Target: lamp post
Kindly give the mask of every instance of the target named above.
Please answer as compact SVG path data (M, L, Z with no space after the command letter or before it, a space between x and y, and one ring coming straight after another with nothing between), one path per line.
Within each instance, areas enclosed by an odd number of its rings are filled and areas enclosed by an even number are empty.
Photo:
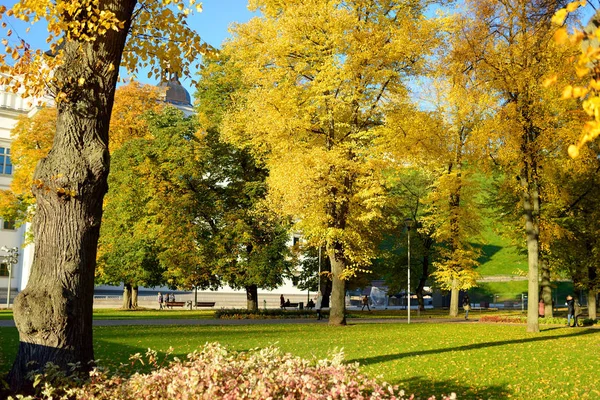
M6 262L8 271L7 297L7 305L6 303L7 310L10 306L11 282L12 276L12 265L18 263L18 247L9 248L2 246L0 250L8 253L8 255L4 257L4 262Z
M410 324L410 257L410 233L413 226L414 222L412 218L405 218L404 222L407 229L408 237L408 247L407 280L407 323Z

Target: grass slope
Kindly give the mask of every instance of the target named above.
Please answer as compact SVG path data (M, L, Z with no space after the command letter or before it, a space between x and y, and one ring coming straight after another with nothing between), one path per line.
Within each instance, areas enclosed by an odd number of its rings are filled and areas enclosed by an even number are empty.
M541 399L600 398L600 375L596 373L600 365L596 353L590 350L599 347L600 329L547 328L538 334L526 334L524 326L471 323L441 324L362 324L336 328L321 324L291 325L203 326L96 327L94 331L96 356L104 366L127 361L129 355L151 348L164 351L170 346L175 347L175 355L181 357L206 342L217 341L239 351L275 344L283 350L307 358L322 358L339 349L343 349L348 362L359 362L366 373L400 386L410 393L428 395L456 392L461 399ZM0 370L5 373L14 357L18 342L16 328L0 328Z

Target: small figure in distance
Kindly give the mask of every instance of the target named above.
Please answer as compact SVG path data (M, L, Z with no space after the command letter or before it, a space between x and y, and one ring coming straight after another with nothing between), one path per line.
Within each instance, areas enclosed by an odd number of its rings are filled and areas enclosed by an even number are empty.
M175 295L173 292L170 297L170 301L173 302L177 301L175 299Z
M285 307L291 307L291 303L289 299L287 299L284 304Z
M544 299L540 299L539 303L538 304L538 313L541 318L545 317L545 304L543 300Z
M316 301L316 305L315 305L317 313L317 319L320 320L322 319L321 311L322 305L322 299L323 299L321 291L318 291Z
M162 310L163 308L163 296L160 291L159 293L158 291L158 296L157 298L159 306L159 310Z
M365 295L362 299L362 306L361 311L363 311L366 306L369 312L370 311L369 302L369 300L367 295Z
M280 308L285 309L285 300L283 295L280 295Z
M470 299L467 293L464 297L463 300L463 308L465 312L465 320L469 319L468 318L469 311L471 306L470 305Z
M567 300L565 304L566 304L568 309L567 312L568 312L567 317L567 326L571 326L571 319L575 317L574 316L575 312L574 299L571 295L567 295L566 300Z
M315 307L315 304L312 299L309 299L308 303L307 301L307 309L311 310L312 309Z

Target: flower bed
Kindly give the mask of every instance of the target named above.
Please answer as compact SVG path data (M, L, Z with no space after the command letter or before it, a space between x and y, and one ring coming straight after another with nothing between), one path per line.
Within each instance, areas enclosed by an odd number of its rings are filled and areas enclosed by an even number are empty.
M227 400L244 399L357 399L414 399L414 395L408 396L401 390L384 382L380 383L362 374L357 363L343 364L343 353L338 353L330 359L310 361L284 353L274 347L251 350L247 352L233 352L217 343L205 345L201 350L188 355L185 361L175 360L161 369L156 360L156 352L149 350L145 360L157 368L148 373L136 373L128 378L120 374L112 375L97 369L91 372L90 381L79 387L75 386L69 378L56 379L56 371L35 376L40 395L28 399L69 399L92 400L116 399L131 400L186 399L223 399ZM140 354L131 357L133 362L144 361ZM452 394L439 399L455 399L456 395ZM47 382L52 376L53 382ZM430 400L437 398L433 395Z

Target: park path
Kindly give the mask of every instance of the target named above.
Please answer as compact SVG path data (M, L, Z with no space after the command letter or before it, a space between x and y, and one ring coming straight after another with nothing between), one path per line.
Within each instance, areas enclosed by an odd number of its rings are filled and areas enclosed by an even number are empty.
M309 318L303 319L295 318L297 319L126 319L94 320L92 325L97 326L158 325L156 326L171 325L203 325L207 326L211 325L215 326L242 325L265 325L288 324L328 324L328 319L319 320ZM359 319L353 318L347 320L348 325L373 323L382 324L395 324L407 323L406 318ZM449 319L443 318L432 318L430 319L413 319L410 323L468 323L477 322L477 319L472 319L466 320L462 318ZM0 320L0 327L15 327L14 320Z

